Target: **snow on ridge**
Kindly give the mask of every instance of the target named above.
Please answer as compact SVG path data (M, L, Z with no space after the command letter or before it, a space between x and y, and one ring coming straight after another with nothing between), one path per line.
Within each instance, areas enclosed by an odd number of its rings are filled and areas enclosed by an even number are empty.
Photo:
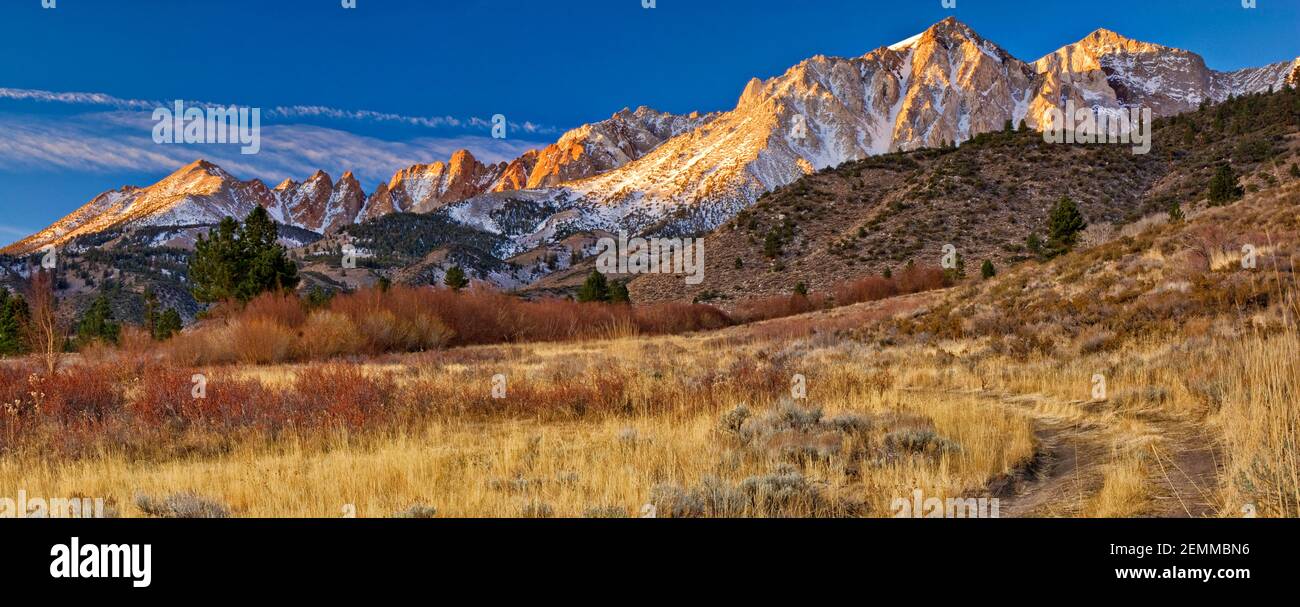
M913 49L917 47L925 32L923 31L903 40L888 46L887 48L891 50L898 51L906 49Z
M1285 80L1296 60L1230 72L1210 72L1195 54L1162 47L1151 56L1133 52L1132 44L1102 34L1099 44L1073 43L1029 65L964 27L929 29L862 57L850 59L814 57L780 75L746 87L738 105L727 113L680 116L639 107L565 133L558 143L579 143L598 171L580 179L552 164L556 179L530 190L474 195L448 207L449 216L460 223L500 235L502 228L488 215L509 197L537 205L553 204L566 218L546 225L593 225L631 228L652 225L680 210L694 228L709 228L765 191L791 182L809 172L867 156L960 140L1000 127L1006 119L1036 127L1043 106L1060 101L1046 98L1044 83L1055 76L1082 100L1106 112L1136 105L1156 105L1158 114L1184 111L1204 98L1219 100ZM237 187L227 172L213 165L169 184L171 195L184 195L184 208L154 203L136 210L137 195L115 211L120 220L157 220L168 212L181 215L263 204L265 193ZM450 162L404 168L389 184L392 210L426 211L425 201L443 197L450 189L457 199L466 193L451 186ZM297 223L286 193L296 190L295 200L310 196L317 184L309 179L305 185L271 193L267 209L283 223ZM297 226L315 231L336 222L349 222L333 191L320 226ZM107 220L107 208L97 217L68 217L60 224L78 229ZM230 187L195 194L202 181L214 175ZM806 137L791 137L789 121L797 115L806 119ZM355 222L368 218L373 199L363 192ZM478 175L472 191L483 191L501 172ZM1097 78L1098 65L1112 72ZM926 56L934 63L913 63ZM1091 55L1091 66L1079 53Z

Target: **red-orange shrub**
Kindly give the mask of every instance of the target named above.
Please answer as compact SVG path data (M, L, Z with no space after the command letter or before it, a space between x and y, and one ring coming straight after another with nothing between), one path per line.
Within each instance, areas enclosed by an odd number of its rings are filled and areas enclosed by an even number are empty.
M670 302L654 304L634 308L638 328L643 332L653 334L670 334L719 329L732 324L732 319L724 312L710 305Z
M306 321L307 313L304 303L300 297L290 293L267 292L249 301L237 315L244 320L258 320L271 322L290 328L298 328Z
M943 269L931 266L908 266L898 272L894 278L900 294L908 294L943 288L946 286Z
M87 367L79 366L61 370L51 375L40 376L31 387L36 394L32 397L42 416L64 425L89 422L102 422L110 415L120 411L124 402L123 394L114 373L104 367Z
M309 366L295 372L291 385L283 388L271 388L256 380L240 379L224 375L207 376L201 396L194 393L193 372L176 368L151 368L141 380L139 393L132 402L131 413L140 422L154 425L167 424L183 428L282 430L287 429L311 429L339 426L356 428L389 414L394 382L388 376L372 377L356 365L332 364Z
M868 276L837 287L834 292L835 301L839 305L849 305L869 301L874 301L898 295L898 285L892 280L879 276Z
M246 364L274 364L288 361L293 350L296 338L296 334L291 328L266 317L254 317L246 319L242 318L234 320L214 337L218 340L225 340L237 361Z
M755 322L805 313L823 307L825 300L824 295L816 294L808 296L794 294L747 301L737 304L733 317L741 323Z

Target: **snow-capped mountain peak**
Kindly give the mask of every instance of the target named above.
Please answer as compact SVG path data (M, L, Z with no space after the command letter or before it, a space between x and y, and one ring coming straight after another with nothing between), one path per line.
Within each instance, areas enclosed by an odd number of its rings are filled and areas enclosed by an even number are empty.
M568 181L527 198L582 211L562 216L583 229L697 231L713 228L768 190L790 183L810 172L874 154L959 143L975 135L1004 128L1008 122L1038 128L1046 109L1073 100L1081 107L1123 108L1144 105L1159 117L1192 109L1205 100L1216 100L1282 85L1295 62L1225 73L1208 70L1200 57L1187 51L1138 41L1103 28L1031 64L1021 60L951 17L914 36L855 58L814 56L767 80L752 78L743 88L735 108L667 141L637 160L588 178ZM508 194L493 194L453 205L462 218L470 218L511 198ZM555 231L554 221L544 228Z
M216 223L226 216L244 216L256 205L271 207L276 197L260 180L241 181L211 162L200 159L182 167L154 185L144 188L127 187L102 194L50 227L6 248L7 253L24 253L37 250L46 245L60 245L78 236L96 233L125 225L146 226L178 226Z
M49 228L8 248L19 253L123 224L154 225L214 222L226 215L243 215L254 205L264 205L279 222L322 233L394 212L447 212L454 218L494 232L499 228L487 215L512 200L560 211L520 238L532 243L564 227L639 230L698 231L717 226L763 193L817 170L875 154L955 143L1011 123L1038 127L1047 110L1073 100L1078 106L1111 109L1149 106L1158 117L1190 110L1202 103L1282 87L1300 63L1299 59L1230 72L1213 71L1193 52L1135 40L1102 28L1031 63L1023 62L955 18L948 18L909 38L853 58L814 56L775 76L746 82L734 108L723 113L672 115L647 108L623 109L606 119L567 131L556 143L507 162L485 165L464 149L446 160L402 168L367 197L350 173L336 182L320 170L302 182L286 179L272 190L256 180L243 183L213 164L198 160L148 188L125 188L105 193Z

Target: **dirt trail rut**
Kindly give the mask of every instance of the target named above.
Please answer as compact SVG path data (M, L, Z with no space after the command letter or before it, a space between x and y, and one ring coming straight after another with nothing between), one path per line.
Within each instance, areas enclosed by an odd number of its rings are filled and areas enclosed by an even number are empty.
M1038 444L1037 455L1017 470L989 483L990 494L1001 499L1000 512L1002 517L1065 517L1086 515L1085 507L1103 488L1106 470L1114 461L1117 442L1130 438L1115 422L1128 417L1103 414L1105 402L1057 402L1038 394L1011 395L981 391L965 392L933 391L979 397L992 405L1007 408L1032 419ZM1139 448L1151 498L1135 516L1154 517L1214 517L1219 509L1215 501L1221 459L1214 446L1216 442L1195 424L1165 416L1146 414L1139 417L1147 435L1156 437Z

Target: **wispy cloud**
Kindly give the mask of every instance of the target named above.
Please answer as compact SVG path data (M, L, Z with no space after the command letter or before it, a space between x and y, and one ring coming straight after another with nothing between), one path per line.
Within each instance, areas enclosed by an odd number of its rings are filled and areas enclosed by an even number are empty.
M528 150L544 146L543 142L514 139L498 139L472 134L450 137L415 137L398 142L320 126L300 124L276 124L262 127L260 153L253 155L241 155L238 144L159 145L152 140L152 121L146 112L122 111L65 116L33 116L0 113L0 131L7 133L0 141L0 169L27 172L167 173L200 157L210 160L242 178L260 178L272 185L286 178L302 179L321 168L336 177L349 169L366 185L385 181L399 168L448 159L455 150L468 149L482 162L500 162L515 158Z
M491 122L482 118L472 117L462 119L450 116L434 117L409 116L365 110L343 110L320 106L277 106L268 112L266 116L284 118L320 117L338 120L370 121L377 122L394 122L430 128L460 128L491 129ZM558 129L533 123L528 121L520 122L506 121L512 131L521 131L531 134L550 134L557 133Z
M365 122L398 123L410 126L430 128L454 128L478 130L490 129L492 125L489 117L415 116L367 110L355 110L316 105L292 105L263 108L263 117L268 119L327 118L332 120ZM77 92L64 92L0 87L0 99L46 103L90 106L123 110L149 111L159 107L170 107L174 100L126 99L101 93ZM527 121L506 121L511 130L540 135L559 133L559 128ZM237 104L225 104L195 100L183 100L187 105L195 107L224 107Z
M104 106L120 109L132 109L143 110L158 106L162 102L139 100L129 100L99 93L69 92L56 92L30 89L0 88L0 99L68 104Z

